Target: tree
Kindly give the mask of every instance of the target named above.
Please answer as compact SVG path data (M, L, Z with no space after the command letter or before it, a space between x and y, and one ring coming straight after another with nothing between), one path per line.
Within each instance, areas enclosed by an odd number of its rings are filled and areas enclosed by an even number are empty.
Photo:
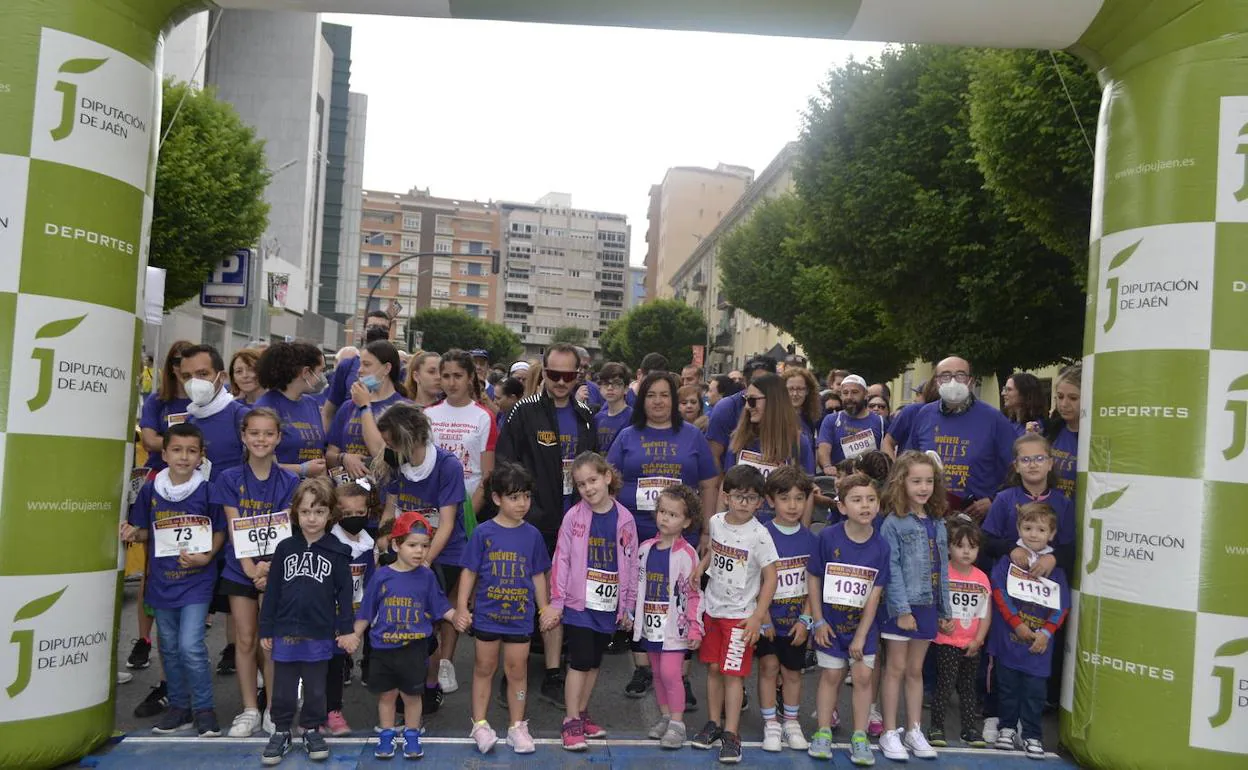
M489 351L491 361L499 362L516 360L524 351L519 336L500 324L484 321L455 308L438 309L428 308L417 312L408 323L408 329L421 331L423 335L421 346L424 350L442 352L455 348L466 350L480 348Z
M628 345L627 334L627 315L608 324L607 328L600 337L599 342L603 358L607 361L621 363L634 370L639 364L639 359L635 359Z
M707 323L700 311L678 300L665 299L648 302L633 309L609 327L599 340L607 360L615 360L635 368L646 354L656 352L666 356L671 371L677 371L692 362L692 346L706 343ZM619 331L611 331L618 327Z
M551 339L552 344L561 343L565 343L577 346L584 346L589 338L589 334L588 330L578 327L572 326L565 326L554 329Z
M165 308L170 310L199 293L201 285L213 267L235 250L256 244L267 226L269 206L262 197L271 175L266 168L264 144L228 103L218 100L211 90L200 90L167 79L163 87L161 132L168 130L158 156L150 242L149 264L166 269Z

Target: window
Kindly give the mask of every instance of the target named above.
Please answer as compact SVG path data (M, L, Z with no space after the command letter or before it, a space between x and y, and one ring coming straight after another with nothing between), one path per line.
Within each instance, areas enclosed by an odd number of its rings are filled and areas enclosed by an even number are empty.
M479 276L483 276L485 273L484 265L479 263L459 263L459 275Z
M483 308L478 305L470 305L469 304L457 306L462 309L469 315L475 317L481 317Z
M412 236L404 235L401 239L401 249L403 252L414 253L418 252L420 249L418 236Z
M515 222L511 222L509 228L510 234L516 237L531 238L535 232L535 225L531 223Z
M450 254L453 250L453 240L449 238L437 238L435 241L435 246L434 251L437 253L443 253Z
M466 244L466 253L473 255L484 255L487 253L484 242L476 241L468 241Z
M435 230L437 234L454 234L453 221L453 217L449 215L436 215Z
M485 287L479 284L469 284L465 286L467 290L466 295L470 297L477 297L479 298L485 296L484 291ZM462 283L460 287L464 286Z
M434 259L432 274L436 277L451 277L451 260L447 258L443 258L439 257Z
M406 213L403 215L402 228L409 231L420 231L422 226L423 214L419 212L415 213Z
M367 253L368 263L368 267L373 268L383 268L386 266L384 257L382 254L374 253Z
M391 285L391 279L379 280L379 276L368 276L368 284L370 291L375 290L384 291L389 289Z
M487 220L461 220L459 224L461 232L488 233L492 231L492 224Z
M434 281L432 287L432 296L435 298L449 298L451 294L449 282L445 281Z
M392 246L392 238L389 234L372 231L363 233L363 243L370 245L379 245Z
M363 213L364 218L387 224L393 224L395 220L394 214L390 212L374 210L365 210Z
M545 227L543 231L543 235L550 237L566 237L566 231L560 228Z

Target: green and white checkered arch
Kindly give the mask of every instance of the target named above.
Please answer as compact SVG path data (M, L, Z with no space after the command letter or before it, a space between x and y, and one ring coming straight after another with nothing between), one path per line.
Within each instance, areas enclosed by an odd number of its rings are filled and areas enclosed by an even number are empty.
M1061 706L1063 740L1083 764L1096 767L1242 767L1248 759L1248 262L1248 14L1245 0L529 0L217 0L222 7L633 26L835 38L1070 49L1097 67L1105 88L1097 145L1080 454L1080 546ZM82 754L111 734L119 578L116 527L123 511L135 401L135 373L159 111L160 31L175 15L201 6L188 0L7 0L0 22L0 561L0 766L49 767Z

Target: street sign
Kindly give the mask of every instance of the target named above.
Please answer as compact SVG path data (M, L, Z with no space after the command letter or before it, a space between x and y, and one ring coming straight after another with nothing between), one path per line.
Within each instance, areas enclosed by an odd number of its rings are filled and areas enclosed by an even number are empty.
M201 306L207 308L242 308L248 306L248 277L250 262L254 257L254 252L250 249L240 249L221 261L213 270L201 288Z

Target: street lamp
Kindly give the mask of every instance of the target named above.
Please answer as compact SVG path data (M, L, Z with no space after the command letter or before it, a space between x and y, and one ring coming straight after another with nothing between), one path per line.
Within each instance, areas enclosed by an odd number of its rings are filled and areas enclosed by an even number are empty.
M405 263L418 258L433 256L450 256L443 252L421 252L404 256L393 263L373 280L366 301L363 314L362 324L366 324L367 314L370 310L377 289L385 278L396 268ZM417 277L432 272L432 267L416 272L412 277Z
M253 343L261 343L265 341L261 336L268 337L264 332L266 311L264 307L267 303L267 290L262 287L264 276L264 262L267 254L268 248L262 239L250 265L248 280L252 289L252 295L250 313L250 327L249 336ZM301 159L295 158L267 171L271 182L273 177L298 163Z

